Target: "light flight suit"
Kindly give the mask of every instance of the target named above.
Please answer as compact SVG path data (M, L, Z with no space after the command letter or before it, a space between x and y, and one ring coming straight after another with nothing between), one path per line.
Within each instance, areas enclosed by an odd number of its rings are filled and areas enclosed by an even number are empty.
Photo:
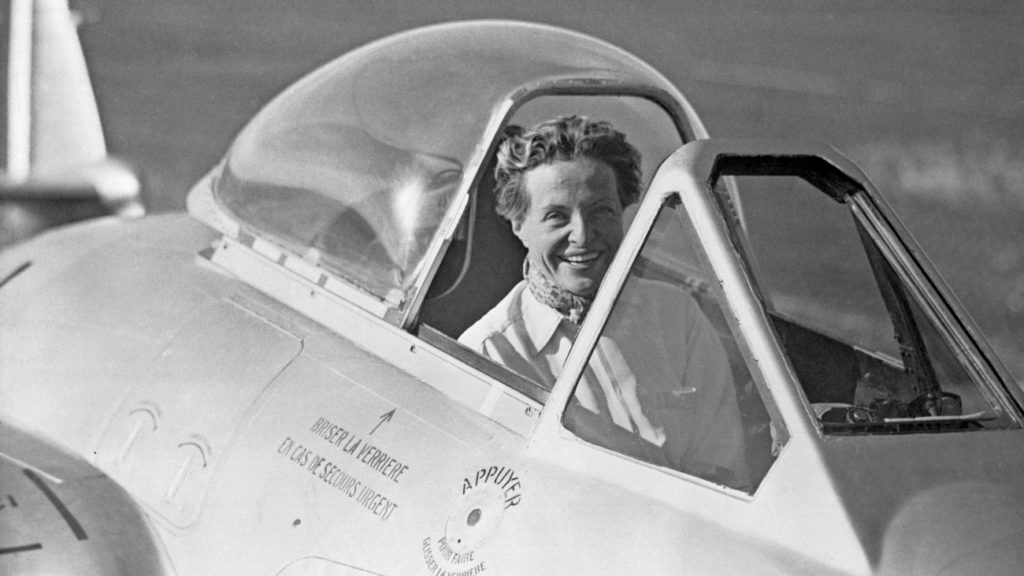
M633 278L621 294L575 392L575 397L586 410L603 416L664 450L665 457L671 467L716 480L724 473L740 485L745 479L744 435L730 365L716 333L695 300L680 289L666 284ZM459 341L468 347L549 389L553 386L577 334L577 327L534 297L524 279L504 299L461 335Z

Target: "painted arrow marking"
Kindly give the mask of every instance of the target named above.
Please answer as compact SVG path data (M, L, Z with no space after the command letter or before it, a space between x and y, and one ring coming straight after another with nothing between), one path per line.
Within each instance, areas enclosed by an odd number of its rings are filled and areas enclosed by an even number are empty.
M390 421L396 412L396 408L394 408L387 413L380 415L380 420L368 434L371 435L384 423Z

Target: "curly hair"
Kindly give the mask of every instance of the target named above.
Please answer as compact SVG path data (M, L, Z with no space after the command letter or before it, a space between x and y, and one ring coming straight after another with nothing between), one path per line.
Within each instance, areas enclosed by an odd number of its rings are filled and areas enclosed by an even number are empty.
M602 162L612 169L616 177L620 202L625 207L637 201L641 193L640 152L627 142L624 134L614 129L610 123L603 121L592 121L584 117L572 115L559 117L541 123L526 131L518 126L507 126L505 138L499 146L495 171L496 212L513 223L521 223L529 207L529 195L525 190L525 176L532 169L542 164L586 158Z

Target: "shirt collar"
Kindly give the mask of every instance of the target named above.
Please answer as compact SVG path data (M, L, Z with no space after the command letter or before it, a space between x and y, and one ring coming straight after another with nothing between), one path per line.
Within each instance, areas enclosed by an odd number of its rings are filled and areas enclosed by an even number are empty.
M569 324L556 310L538 301L534 296L527 285L522 296L522 305L523 323L527 334L531 340L534 348L539 352L544 349L551 340L562 323Z

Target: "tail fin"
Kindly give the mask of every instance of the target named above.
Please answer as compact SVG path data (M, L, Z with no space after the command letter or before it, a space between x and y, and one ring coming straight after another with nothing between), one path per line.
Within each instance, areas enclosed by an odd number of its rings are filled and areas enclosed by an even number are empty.
M0 178L0 199L34 212L49 213L48 219L79 218L82 213L74 205L89 206L83 216L113 213L128 217L143 215L138 177L123 164L108 157L100 117L77 31L77 22L66 0L10 0L8 13L6 143L5 169Z

